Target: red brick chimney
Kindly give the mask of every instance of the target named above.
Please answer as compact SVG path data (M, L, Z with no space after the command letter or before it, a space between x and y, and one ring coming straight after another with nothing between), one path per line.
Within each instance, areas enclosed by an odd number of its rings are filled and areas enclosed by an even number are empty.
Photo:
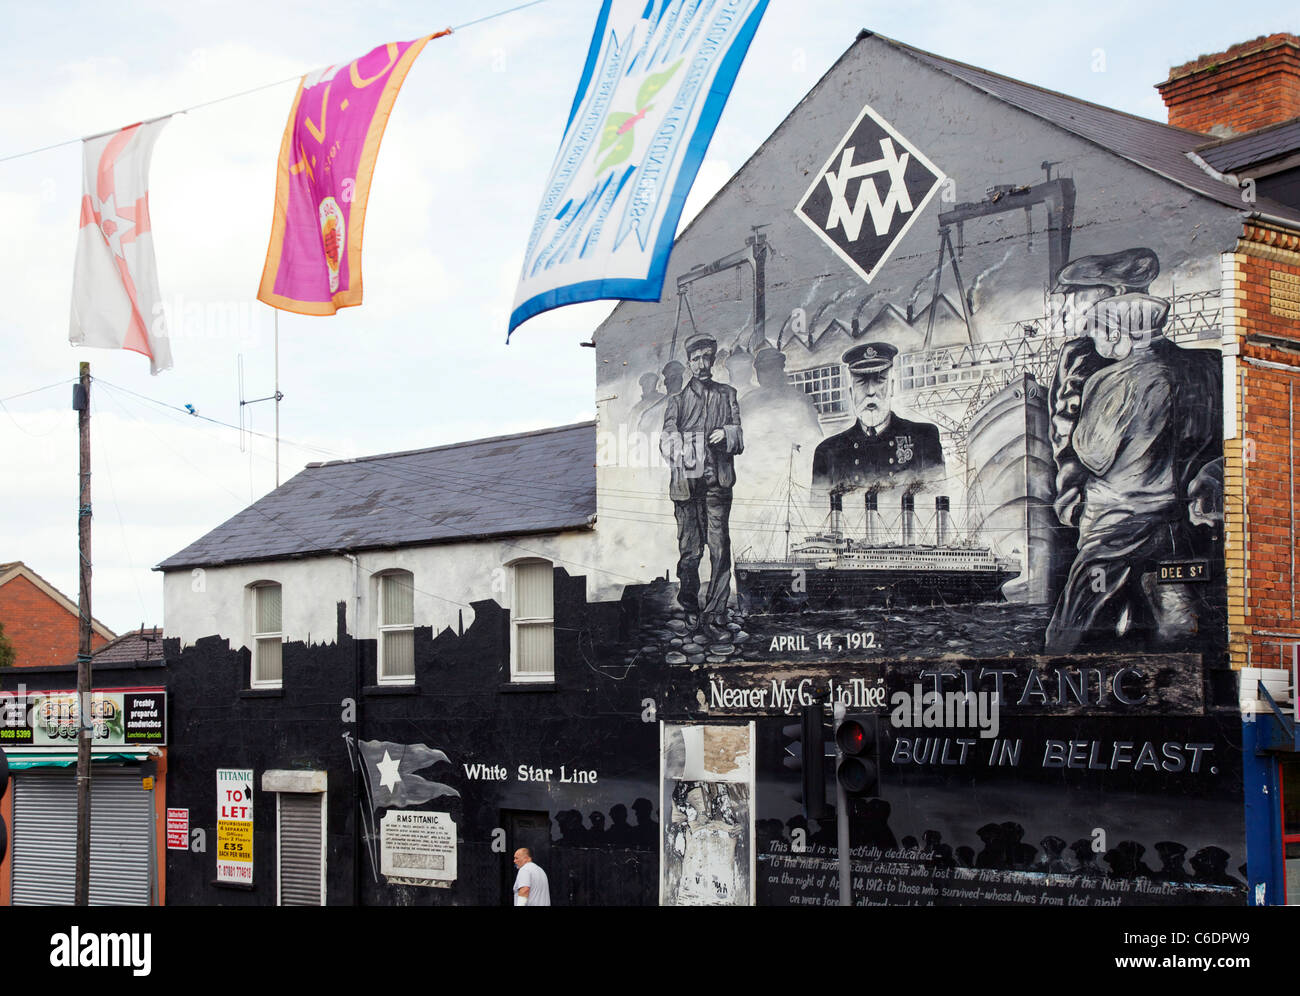
M1168 109L1168 120L1170 125L1225 137L1243 133L1300 116L1300 38L1290 33L1277 33L1232 46L1222 53L1203 56L1172 69L1168 80L1156 85Z

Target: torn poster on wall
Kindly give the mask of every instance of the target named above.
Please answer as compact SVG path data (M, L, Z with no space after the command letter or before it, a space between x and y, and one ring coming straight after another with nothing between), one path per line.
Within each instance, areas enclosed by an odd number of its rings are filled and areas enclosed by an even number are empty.
M661 811L665 814L660 891L660 905L753 905L754 859L753 841L754 750L752 725L715 726L663 724L661 747Z

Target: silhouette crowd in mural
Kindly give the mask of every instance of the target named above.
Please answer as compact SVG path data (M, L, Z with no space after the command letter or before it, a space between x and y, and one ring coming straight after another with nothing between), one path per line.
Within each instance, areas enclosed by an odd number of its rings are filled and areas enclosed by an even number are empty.
M586 825L582 813L576 809L561 811L553 818L561 836L553 842L555 846L594 848L615 848L654 849L659 843L659 824L653 817L653 804L647 798L637 798L631 806L631 814L637 822L629 823L629 807L619 803L609 809L607 821L605 813L598 810L588 813Z
M1087 878L1136 879L1220 886L1240 886L1244 883L1227 871L1231 855L1216 845L1203 846L1189 857L1187 845L1166 839L1154 843L1154 863L1146 860L1147 848L1137 841L1123 840L1099 853L1091 836L1069 842L1054 833L1044 836L1037 847L1024 840L1024 826L1013 821L985 824L976 831L980 847L964 843L955 847L944 841L938 831L926 830L919 841L911 834L898 839L888 825L890 804L881 798L860 803L853 820L850 843L853 848L875 848L887 856L911 858L935 869L970 869L1077 875ZM773 842L791 843L799 830L809 848L821 847L821 855L833 857L837 846L835 821L810 821L818 825L816 831L801 814L782 822L778 819L758 820L759 854L771 853Z

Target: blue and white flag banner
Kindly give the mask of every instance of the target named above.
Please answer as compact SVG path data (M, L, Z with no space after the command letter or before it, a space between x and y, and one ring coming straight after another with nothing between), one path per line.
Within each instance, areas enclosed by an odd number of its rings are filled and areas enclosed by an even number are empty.
M566 127L530 237L509 325L510 332L535 314L564 305L600 299L658 300L677 224L687 196L768 0L604 0Z

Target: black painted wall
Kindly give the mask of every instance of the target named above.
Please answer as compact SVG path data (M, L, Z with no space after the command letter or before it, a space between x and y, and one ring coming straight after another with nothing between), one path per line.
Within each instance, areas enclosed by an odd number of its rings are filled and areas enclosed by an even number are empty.
M249 690L249 653L214 637L187 648L169 647L173 734L168 803L190 808L191 826L208 828L208 853L168 852L168 901L173 904L268 905L276 902L276 799L261 789L261 773L272 768L328 771L328 903L371 905L492 905L507 902L513 874L511 813L546 813L555 843L537 860L549 872L554 905L649 905L657 901L656 822L638 829L638 800L657 797L659 726L642 702L653 695L641 667L600 667L597 647L616 640L629 626L619 603L587 604L584 580L556 570L556 682L542 686L510 685L508 668L509 616L494 600L474 603L475 621L464 633L415 629L416 680L413 686L377 686L375 641L355 641L348 632L348 606L339 603L337 637L327 644L285 643L282 690ZM363 804L345 738L430 746L452 759L418 774L456 788L460 798L443 798L411 808L450 812L458 827L458 880L451 889L391 886L378 876L358 831ZM215 885L215 769L223 767L251 767L255 773L254 824L255 884L251 890ZM465 765L504 765L510 777L501 781L468 778ZM597 772L595 784L560 783L559 765ZM553 770L550 782L520 781L519 765ZM605 817L603 834L591 825L593 811ZM349 700L355 702L355 722L345 722Z

